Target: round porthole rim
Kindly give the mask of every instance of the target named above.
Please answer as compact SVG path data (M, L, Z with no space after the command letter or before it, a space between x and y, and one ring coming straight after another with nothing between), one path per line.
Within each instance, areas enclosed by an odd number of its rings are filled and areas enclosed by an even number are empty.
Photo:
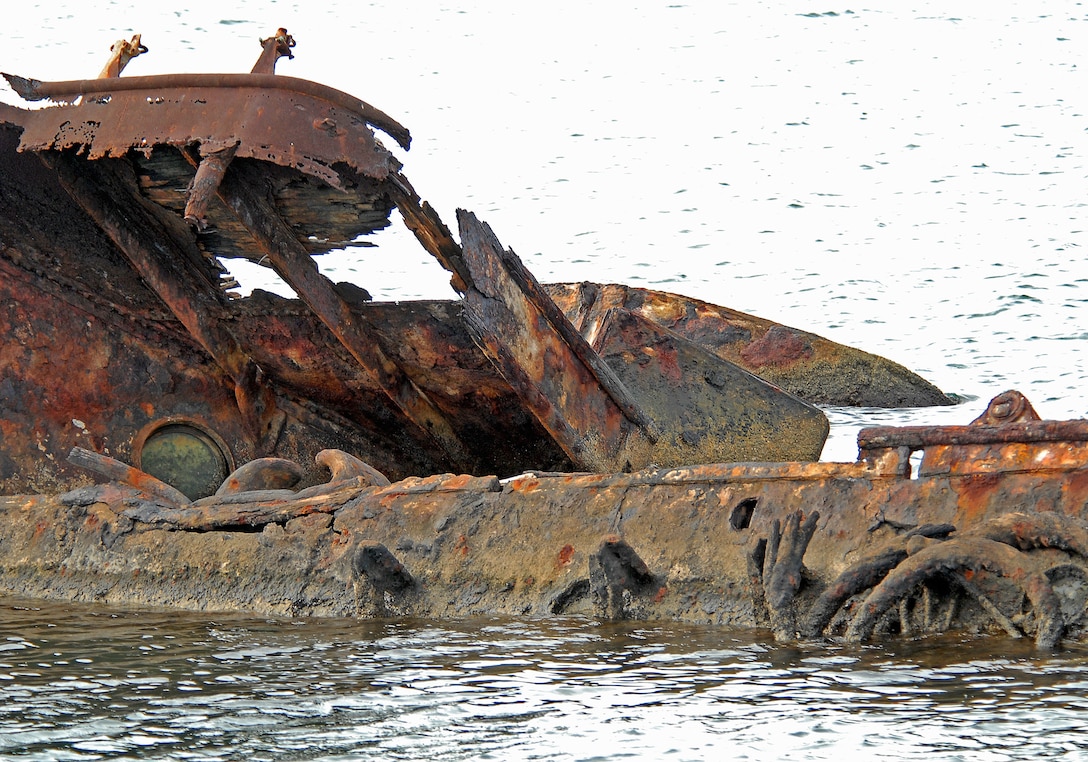
M142 427L133 440L132 450L133 464L135 468L142 470L142 452L147 441L156 433L170 426L187 426L208 437L221 453L226 463L226 470L228 474L233 473L236 467L232 451L223 438L216 433L210 426L200 420L185 416L169 416L154 420Z

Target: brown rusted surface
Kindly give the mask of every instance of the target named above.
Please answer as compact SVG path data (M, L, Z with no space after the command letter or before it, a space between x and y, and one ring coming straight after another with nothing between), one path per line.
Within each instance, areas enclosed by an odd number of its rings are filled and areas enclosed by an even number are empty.
M306 142L297 146L266 146L267 153L261 154L257 145L246 140L246 155L271 160L290 156L280 151L293 150L295 162L310 160L327 166L341 160L361 170L360 161L373 160L378 171L389 171L393 165L384 149L375 151L375 139L367 124L386 133L406 150L412 141L409 131L389 116L369 104L339 90L307 80L275 74L199 74L141 75L112 79L43 82L4 73L21 98L32 101L47 99L63 103L82 98L81 106L92 105L104 108L121 103L136 108L123 120L107 119L112 125L97 123L93 117L104 117L111 112L100 110L75 111L64 108L46 109L52 116L27 120L30 135L23 147L32 150L85 146L93 158L161 144L186 145L191 142L221 142L216 136L226 133L232 136L289 135L293 125L307 127L296 134ZM292 107L300 113L293 115L275 108L268 114L258 113L268 106ZM85 117L69 125L61 117L78 115ZM328 169L318 171L336 181ZM255 121L245 121L238 116L253 117ZM255 105L244 102L256 96Z
M228 443L237 462L260 456L248 443L232 380L164 307L134 309L146 292L140 286L128 295L111 294L108 281L99 291L65 277L68 267L41 270L46 277L31 274L4 257L19 254L8 248L0 258L0 331L10 338L0 348L4 371L0 380L0 419L4 432L0 492L53 491L74 485L86 476L64 464L65 453L76 443L130 461L135 435L150 422L180 416L204 422ZM289 415L274 452L309 464L318 451L332 447L356 453L396 478L452 470L448 461L418 443L377 386L369 386L352 358L322 324L298 301L272 297L237 303L223 325L244 341L276 392L276 407ZM534 468L549 470L569 468L570 463L528 413L464 331L455 304L438 303L354 305L382 327L375 340L395 356L472 440L481 471L506 475Z
M488 226L462 210L459 219L463 250L472 280L465 295L465 319L482 347L523 402L579 468L604 471L629 470L647 465L653 436L648 420L610 370L559 312L513 252L505 249Z
M65 104L31 111L0 106L0 268L8 276L0 281L6 376L0 379L0 420L4 429L0 491L56 490L86 481L64 458L75 444L135 464L165 426L189 427L183 434L219 468L261 457L291 458L303 464L303 485L317 484L330 464L314 461L315 452L345 450L394 479L453 471L483 475L556 470L626 470L704 460L816 458L827 429L822 414L750 376L744 382L763 396L744 393L731 365L684 338L624 313L603 331L592 321L572 324L544 287L469 214L462 214L461 247L430 206L420 199L371 128L383 130L407 149L409 132L385 114L337 90L273 74L277 58L291 55L294 40L283 28L264 41L254 74L174 75L46 83L7 76L13 87L30 99L52 98ZM310 255L346 245L365 245L361 237L386 226L395 205L424 247L448 270L465 301L373 305L359 283L331 284ZM273 267L301 298L289 300L258 292L244 299L228 291L236 284L220 258L242 257ZM135 38L117 57L118 64L143 48ZM665 297L644 292L662 314ZM674 296L676 310L688 310L691 301ZM741 415L726 415L728 396ZM672 384L675 400L660 394Z
M647 416L659 422L650 457L658 465L747 461L818 461L830 426L820 410L770 385L739 367L723 361L708 350L635 313L614 307L603 318L592 348L607 362Z
M271 199L260 195L261 177L251 165L228 168L219 190L219 196L235 213L258 242L274 268L336 337L358 363L360 368L386 396L389 402L416 430L416 437L430 440L443 451L446 461L458 470L472 470L475 466L471 453L442 413L394 360L384 353L373 337L373 331L360 314L353 313L347 301L318 270L316 265L296 239L288 224L279 216Z
M470 278L465 295L466 319L485 351L524 403L579 468L598 471L633 470L655 463L661 465L742 460L818 460L828 432L828 422L822 412L634 313L617 308L608 312L595 332L592 346L574 327L511 250L504 249L488 226L462 210L459 217L464 256Z
M730 363L734 362L808 398L836 404L896 405L944 404L948 398L899 366L800 331L680 296L617 286L541 286L472 214L460 212L460 244L412 188L369 127L385 130L407 149L409 133L383 114L337 91L271 74L294 41L283 29L265 41L254 74L118 78L50 84L7 77L26 96L83 102L32 112L0 106L0 334L0 492L55 493L0 498L0 587L28 596L295 615L452 617L586 614L605 619L669 620L771 628L776 637L915 635L967 627L1032 637L1042 649L1088 633L1088 421L1042 421L1021 394L1005 392L969 425L869 429L860 433L857 463L814 463L828 426L820 411ZM464 301L374 305L360 285L328 283L309 256L384 227L395 205L422 244L448 270ZM268 260L302 298L229 297L219 255ZM210 489L163 483L146 465L174 445L231 467Z
M577 328L590 337L609 309L619 307L639 314L703 346L721 357L805 400L819 405L889 407L913 407L952 404L950 399L930 383L896 363L798 329L783 326L749 314L683 296L627 286L584 283L549 285L549 292Z
M1051 443L1041 440L1017 467L982 474L991 484L985 492L962 488L979 473L909 474L890 456L849 463L720 464L616 474L527 474L511 480L449 475L406 479L382 486L357 475L302 489L243 492L182 504L119 484L104 484L57 496L0 498L0 585L30 596L290 615L472 617L495 614L540 617L581 614L607 619L667 620L752 627L771 626L779 639L834 633L855 639L896 634L920 635L964 627L1033 638L1042 648L1085 636L1088 457L1050 459ZM736 521L738 507L747 506L747 519ZM753 569L753 547L761 547Z

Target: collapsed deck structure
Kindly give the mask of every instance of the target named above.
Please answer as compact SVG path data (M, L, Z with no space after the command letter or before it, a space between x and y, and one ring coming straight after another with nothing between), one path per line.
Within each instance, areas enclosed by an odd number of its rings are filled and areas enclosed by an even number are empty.
M818 459L828 424L814 403L901 406L949 403L940 391L899 365L797 330L684 297L596 283L542 286L480 219L459 211L459 242L410 185L397 158L380 143L376 129L407 150L411 134L388 115L338 90L274 73L276 59L293 53L294 39L283 30L265 40L253 73L119 77L123 65L146 50L138 37L117 43L101 78L47 83L6 74L23 98L53 103L43 108L0 107L0 328L8 338L2 352L0 492L64 489L87 477L64 458L76 444L136 464L200 497L211 493L234 467L256 457L282 456L307 464L326 447L352 452L395 478L444 472L511 475L528 469L622 471L657 465L751 459ZM319 270L314 257L335 248L365 246L396 212L448 272L458 300L375 304L361 283L333 283ZM295 291L297 300L260 292L241 298L225 263L238 257L270 267Z
M293 55L294 40L282 29L267 39L252 73L120 77L124 64L147 51L138 37L116 43L110 63L98 79L47 83L5 74L23 98L54 102L43 108L0 108L0 495L0 587L38 597L297 615L358 616L585 615L768 627L780 638L993 629L1049 647L1084 634L1088 581L1088 422L1042 420L1016 391L1000 396L969 426L865 429L856 463L818 463L828 424L817 404L901 407L950 403L942 392L899 365L802 331L678 295L609 284L541 284L474 214L459 210L457 239L416 192L375 129L408 150L411 134L391 117L340 91L274 73L277 59ZM457 300L386 304L372 302L361 283L331 283L313 258L332 249L365 245L396 213L450 275ZM238 257L272 267L298 296L239 295L225 262Z

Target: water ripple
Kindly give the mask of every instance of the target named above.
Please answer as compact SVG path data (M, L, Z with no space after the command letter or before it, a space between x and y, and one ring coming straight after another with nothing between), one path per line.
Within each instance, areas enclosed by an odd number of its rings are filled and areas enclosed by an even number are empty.
M538 622L500 620L450 625L405 621L383 622L270 620L43 605L30 613L8 605L0 629L6 643L35 644L7 652L0 692L0 756L6 759L355 759L374 755L386 759L701 759L725 743L737 759L783 758L830 759L857 752L873 759L1023 759L1085 747L1079 733L1087 706L1088 654L1080 650L1042 658L1026 644L954 639L858 648L825 642L786 647L765 643L755 634L685 626L603 625L580 619Z

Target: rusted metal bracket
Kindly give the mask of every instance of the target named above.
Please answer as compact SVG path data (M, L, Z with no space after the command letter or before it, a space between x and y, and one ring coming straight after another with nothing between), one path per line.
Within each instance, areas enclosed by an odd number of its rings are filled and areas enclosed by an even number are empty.
M55 171L63 187L115 243L143 279L235 384L235 394L251 444L259 455L273 451L284 422L284 414L277 409L274 391L255 364L221 320L221 293L208 268L199 266L203 257L193 244L185 245L191 235L176 217L146 200L138 193L135 178L122 175L132 167L125 161L86 161L65 153L40 153L45 164Z
M279 58L286 56L290 59L294 58L291 49L295 47L295 41L285 28L280 27L272 37L260 40L262 52L250 73L257 74L274 74L276 64Z
M227 169L237 150L238 142L228 147L202 154L197 163L196 172L190 184L184 216L184 220L199 231L208 229L207 212L209 203L217 196L218 190ZM187 156L192 161L192 153L187 151Z
M111 56L99 76L100 79L119 77L122 71L133 58L148 52L148 48L141 43L141 34L136 34L128 41L120 39L111 46Z
M427 440L440 447L452 462L471 471L472 461L469 449L460 441L450 423L426 395L391 358L382 351L371 328L350 307L325 276L321 274L312 258L277 212L273 200L258 190L264 186L263 176L246 165L235 163L226 172L218 189L218 196L235 214L256 240L277 272L330 330L367 373L371 375L396 408L410 421Z

